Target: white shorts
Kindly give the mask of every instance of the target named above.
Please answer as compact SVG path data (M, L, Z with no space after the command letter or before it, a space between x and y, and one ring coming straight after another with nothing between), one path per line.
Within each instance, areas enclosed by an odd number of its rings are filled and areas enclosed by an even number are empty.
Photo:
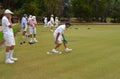
M47 27L47 22L44 22L44 26Z
M15 41L14 37L4 37L5 41L5 45L8 46L10 46L15 45Z
M53 27L55 25L51 23L50 27Z
M62 44L63 40L63 38L61 34L58 38L58 40L57 44ZM54 40L56 40L57 34L56 33L52 34L54 35Z
M36 27L32 28L34 27L29 27L29 30L30 34L36 34Z
M22 29L23 31L27 31L27 25L23 26L22 24Z
M54 26L55 25L50 22L49 23L48 21L47 26L51 27L50 28Z

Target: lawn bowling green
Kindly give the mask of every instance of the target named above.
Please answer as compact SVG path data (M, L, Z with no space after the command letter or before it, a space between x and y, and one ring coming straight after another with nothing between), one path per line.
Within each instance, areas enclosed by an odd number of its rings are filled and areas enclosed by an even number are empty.
M62 46L57 50L62 52L62 54L54 54L50 55L46 54L47 51L51 51L51 49L55 46L54 43L53 33L48 29L50 28L45 28L41 25L37 25L37 36L38 42L32 45L29 45L28 42L31 38L27 38L26 43L22 45L19 44L21 40L22 36L21 37L22 33L21 32L17 34L15 38L16 40L15 53L15 57L18 57L19 60L15 64L7 65L4 63L5 57L5 48L2 48L2 50L0 50L0 79L120 79L120 25L74 25L64 32L65 35L68 42L68 47L74 49L69 53L65 53L65 50L63 46Z

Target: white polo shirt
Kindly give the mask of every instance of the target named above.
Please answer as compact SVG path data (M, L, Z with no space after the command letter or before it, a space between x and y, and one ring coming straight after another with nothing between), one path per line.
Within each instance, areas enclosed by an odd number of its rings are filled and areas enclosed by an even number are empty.
M44 23L47 23L47 17L44 18Z
M54 32L54 34L56 34L60 33L60 35L62 35L66 29L66 26L64 25L60 25Z
M56 25L59 21L58 18L56 18L55 21Z
M2 21L2 28L4 35L4 37L9 37L14 36L13 31L13 29L9 27L10 23L7 17L5 16L3 16Z
M54 18L52 17L51 16L50 21L53 25L54 23Z

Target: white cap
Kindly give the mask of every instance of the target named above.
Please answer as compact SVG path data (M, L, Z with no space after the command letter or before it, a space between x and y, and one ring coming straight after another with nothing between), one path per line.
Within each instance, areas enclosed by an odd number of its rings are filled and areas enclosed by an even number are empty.
M36 19L36 16L32 16L32 19Z
M52 14L51 16L53 17L55 15Z
M13 14L13 12L12 12L8 9L7 8L4 12L4 14L11 13L9 14Z
M29 15L29 18L32 18L32 15Z

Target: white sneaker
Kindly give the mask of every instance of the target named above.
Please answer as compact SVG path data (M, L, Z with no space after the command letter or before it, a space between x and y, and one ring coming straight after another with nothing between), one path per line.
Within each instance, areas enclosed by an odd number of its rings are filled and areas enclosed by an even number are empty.
M7 64L13 64L15 62L13 61L12 60L8 58L5 62Z
M35 38L34 42L38 42Z
M54 49L52 49L52 53L56 53L54 54L59 53L59 52Z
M72 51L72 49L66 48L66 50L64 51L68 52Z
M9 58L13 61L17 61L19 59L17 58Z
M31 43L34 41L32 40L28 41Z

